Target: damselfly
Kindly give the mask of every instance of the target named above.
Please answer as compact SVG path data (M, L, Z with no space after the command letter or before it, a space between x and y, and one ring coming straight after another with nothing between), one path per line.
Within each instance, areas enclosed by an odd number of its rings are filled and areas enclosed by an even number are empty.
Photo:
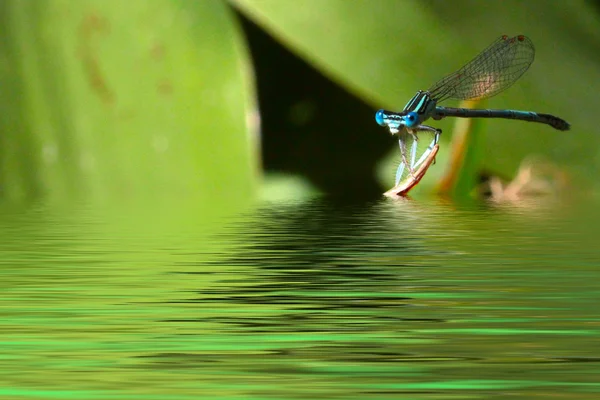
M504 34L468 63L457 71L443 78L426 91L420 91L407 103L402 112L395 112L383 110L376 111L375 119L378 124L389 128L390 133L398 135L402 159L396 174L396 186L400 183L407 169L413 181L416 177L414 171L426 161L438 142L441 130L421 123L432 117L435 121L446 117L483 118L495 118L514 119L547 124L556 129L564 131L570 128L570 124L557 116L526 111L508 110L454 108L437 106L446 99L471 100L489 98L508 88L524 74L534 60L535 49L529 37L521 35L510 38ZM423 151L417 151L419 141L416 134L421 132L426 132L433 136L430 143ZM410 160L407 150L410 143ZM417 153L421 154L417 160Z

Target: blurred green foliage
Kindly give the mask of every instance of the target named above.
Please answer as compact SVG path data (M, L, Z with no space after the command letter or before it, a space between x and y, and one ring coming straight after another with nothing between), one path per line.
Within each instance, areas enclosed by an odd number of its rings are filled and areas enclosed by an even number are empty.
M239 192L247 196L256 191L258 176L257 115L250 59L232 9L223 1L145 0L8 0L0 2L0 94L2 109L0 120L0 182L3 198L14 201L44 199L81 198L87 200L135 200L168 197L195 199L199 204L217 208L226 200L239 201Z

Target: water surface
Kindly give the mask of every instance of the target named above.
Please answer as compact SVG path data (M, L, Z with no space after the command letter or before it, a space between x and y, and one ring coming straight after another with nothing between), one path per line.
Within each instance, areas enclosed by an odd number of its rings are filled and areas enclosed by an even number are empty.
M306 201L266 203L226 218L208 220L206 215L174 214L170 211L139 213L84 208L59 210L42 207L4 211L0 216L0 288L0 398L28 399L424 399L554 398L567 399L600 398L600 217L594 202L546 201L501 205L478 203L460 205L443 201L357 201L352 203L321 199Z

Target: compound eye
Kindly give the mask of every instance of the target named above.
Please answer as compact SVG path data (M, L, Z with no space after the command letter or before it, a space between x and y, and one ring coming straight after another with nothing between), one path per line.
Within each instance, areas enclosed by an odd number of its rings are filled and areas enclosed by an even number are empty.
M386 126L384 110L381 109L376 112L375 117L376 122L381 126Z
M415 112L409 112L405 117L405 125L408 127L412 127L418 124L418 114Z

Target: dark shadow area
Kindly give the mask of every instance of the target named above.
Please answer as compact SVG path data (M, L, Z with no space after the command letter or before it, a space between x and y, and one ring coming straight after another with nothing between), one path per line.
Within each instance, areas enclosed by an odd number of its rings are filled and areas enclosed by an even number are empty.
M392 138L374 122L374 108L365 104L331 81L281 45L259 27L238 12L252 54L261 116L263 167L266 172L286 172L303 175L321 190L330 195L370 197L379 196L385 190L375 179L375 164L394 144Z

